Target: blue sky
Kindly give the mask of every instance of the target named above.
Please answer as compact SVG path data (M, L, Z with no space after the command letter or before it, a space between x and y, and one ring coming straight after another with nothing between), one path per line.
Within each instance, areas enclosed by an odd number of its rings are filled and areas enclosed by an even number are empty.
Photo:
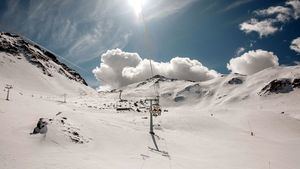
M82 74L91 86L96 86L100 83L95 79L92 70L100 64L100 55L110 49L119 48L123 51L130 52L137 52L141 58L150 58L160 62L167 62L177 56L186 57L199 60L203 65L220 73L230 73L226 66L230 59L239 56L238 50L243 48L243 52L260 49L272 52L279 58L279 64L292 65L296 61L300 61L300 57L298 53L290 49L290 45L293 40L300 36L300 23L297 17L291 16L289 21L277 22L272 26L277 26L278 30L270 34L259 36L258 32L253 31L249 33L241 29L240 24L248 21L252 18L262 21L266 18L272 18L276 16L260 16L253 11L268 8L272 6L293 7L286 5L287 1L238 0L240 1L226 0L145 0L143 11L151 45L145 45L144 23L138 18L128 0L66 0L62 1L58 0L41 1L37 0L1 0L0 5L0 31L15 32L25 36L52 51L67 60L61 60Z

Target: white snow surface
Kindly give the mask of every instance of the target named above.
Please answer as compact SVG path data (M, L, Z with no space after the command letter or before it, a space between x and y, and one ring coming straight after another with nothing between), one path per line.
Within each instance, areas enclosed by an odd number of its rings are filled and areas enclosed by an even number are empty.
M15 56L8 54L4 52L0 52L0 72L1 82L4 84L8 84L12 85L16 88L27 90L33 93L42 93L57 94L55 95L67 93L72 94L81 92L82 94L90 92L95 92L91 88L83 85L73 80L68 79L63 75L59 73L55 67L59 67L60 66L51 61L54 68L52 69L48 69L47 71L51 72L53 77L48 76L43 74L41 69L40 69L27 61L23 54Z
M137 106L143 111L127 111L117 112L113 106L118 100L119 92L103 92L99 93L81 84L53 72L54 76L50 77L43 74L40 69L33 66L24 59L19 59L0 52L0 169L155 169L269 169L300 169L300 107L299 103L300 89L296 88L289 93L273 94L261 97L257 93L272 80L284 78L300 78L300 66L270 68L249 76L234 74L228 75L204 82L194 82L175 80L165 80L159 83L159 90L163 110L162 115L154 118L155 132L160 138L156 140L160 149L169 153L170 157L163 156L157 152L149 151L148 146L154 147L149 133L149 112L141 105ZM136 109L133 103L154 95L153 82L158 79L152 79L138 86L139 82L122 88L123 92L122 98L129 100L121 105ZM40 117L54 119L49 123L46 138L42 135L29 135ZM10 92L10 101L5 100L7 92L3 90L6 84L14 85ZM242 80L243 84L227 84L234 76ZM67 94L66 104L63 101L63 94ZM79 142L72 142L71 138L79 138Z

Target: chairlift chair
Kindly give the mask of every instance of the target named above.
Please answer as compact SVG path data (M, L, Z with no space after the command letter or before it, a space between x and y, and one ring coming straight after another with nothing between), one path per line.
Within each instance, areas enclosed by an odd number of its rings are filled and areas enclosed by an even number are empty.
M160 116L162 111L161 108L160 104L159 103L159 96L156 96L154 100L153 98L152 107L152 112L151 110L152 115L156 117L156 116Z

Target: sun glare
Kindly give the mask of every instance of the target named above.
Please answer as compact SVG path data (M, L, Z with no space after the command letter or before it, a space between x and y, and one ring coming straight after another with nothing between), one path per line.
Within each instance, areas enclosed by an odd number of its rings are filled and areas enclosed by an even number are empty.
M143 4L143 0L129 0L129 2L137 16L140 16L142 12Z

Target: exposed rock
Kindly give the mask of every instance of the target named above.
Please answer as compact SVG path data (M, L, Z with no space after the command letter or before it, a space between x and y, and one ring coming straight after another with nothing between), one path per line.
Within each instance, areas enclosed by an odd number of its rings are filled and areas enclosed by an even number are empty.
M294 79L292 84L293 86L293 88L300 88L300 79Z
M165 98L173 96L172 95L172 93L168 92L164 93L163 94L162 92L161 97L165 97Z
M290 79L283 79L279 80L277 79L272 81L268 84L258 93L260 96L264 95L268 95L274 93L276 94L281 93L288 93L292 91L293 91L293 85Z
M145 81L142 82L136 85L138 86L135 87L139 87L144 85L148 83Z
M229 83L227 84L242 84L243 82L243 80L239 78L235 77L233 78L227 82Z
M174 99L175 102L180 102L185 100L185 97L183 96L176 96Z

